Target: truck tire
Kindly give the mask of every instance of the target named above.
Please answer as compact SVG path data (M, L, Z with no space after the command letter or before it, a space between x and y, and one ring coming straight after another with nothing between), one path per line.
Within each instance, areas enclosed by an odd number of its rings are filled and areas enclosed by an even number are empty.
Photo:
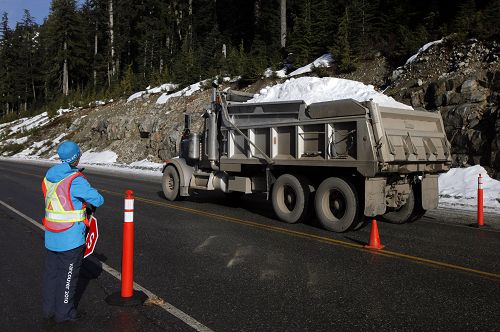
M422 185L417 185L413 187L413 191L415 199L415 206L411 217L409 218L411 219L407 222L413 222L418 220L423 217L427 210L423 209L422 205L421 186Z
M354 187L348 182L340 178L335 177L331 177L324 180L317 189L315 196L315 207L316 215L325 229L336 232L344 232L348 230L352 227L358 224L359 206L357 193Z
M401 224L414 221L422 217L425 212L421 207L421 201L416 199L415 194L413 188L412 188L405 204L399 208L389 211L382 215L382 220L390 223L397 224Z
M166 198L170 201L174 201L179 198L180 188L180 184L179 175L177 169L172 165L168 165L165 169L163 173L162 182L162 186L163 192Z
M310 187L307 179L289 174L282 174L273 185L272 194L271 198L274 211L280 220L289 223L296 223L302 220L306 216L310 193Z

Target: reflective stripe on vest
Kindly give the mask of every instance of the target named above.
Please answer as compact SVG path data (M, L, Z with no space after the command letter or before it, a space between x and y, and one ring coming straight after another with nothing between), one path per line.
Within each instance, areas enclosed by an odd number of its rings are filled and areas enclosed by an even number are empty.
M77 172L69 175L57 183L53 183L44 178L42 185L42 189L45 197L45 212L44 225L46 229L55 232L61 232L66 230L73 226L75 222L81 222L86 220L85 206L83 204L81 210L75 210L74 208L70 193L71 182L77 177L83 175L79 172Z

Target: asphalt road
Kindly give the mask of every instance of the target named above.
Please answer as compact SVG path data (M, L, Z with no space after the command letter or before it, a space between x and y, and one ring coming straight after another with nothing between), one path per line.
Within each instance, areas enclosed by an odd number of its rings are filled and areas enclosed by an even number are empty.
M500 215L491 214L484 217L489 227L482 229L469 227L475 215L449 210L434 210L421 220L407 225L379 224L380 237L386 249L375 252L363 249L369 238L369 227L343 234L330 233L320 228L314 219L305 224L287 225L274 219L271 204L259 196L250 196L237 201L228 200L224 195L201 192L184 201L171 203L162 198L160 182L134 176L113 176L86 171L89 181L103 193L106 203L98 212L100 238L94 256L111 268L120 271L124 191L131 188L135 193L135 282L193 319L214 331L311 331L364 330L500 330ZM25 330L50 330L59 328L41 318L41 278L44 257L43 232L11 209L0 204L1 229L0 234L0 327L2 331ZM190 331L191 327L167 310L153 303L134 308L110 307L104 301L105 296L119 289L120 281L98 267L87 264L86 277L78 309L85 312L87 318L70 326L73 330ZM48 166L0 161L0 201L38 222L44 210L40 182Z

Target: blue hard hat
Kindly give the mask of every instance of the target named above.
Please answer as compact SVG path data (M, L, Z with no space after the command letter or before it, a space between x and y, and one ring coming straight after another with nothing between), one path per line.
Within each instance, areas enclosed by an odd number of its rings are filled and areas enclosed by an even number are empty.
M74 162L81 156L81 152L79 147L75 142L71 141L65 141L61 144L60 144L57 150L58 155L62 162L70 164Z

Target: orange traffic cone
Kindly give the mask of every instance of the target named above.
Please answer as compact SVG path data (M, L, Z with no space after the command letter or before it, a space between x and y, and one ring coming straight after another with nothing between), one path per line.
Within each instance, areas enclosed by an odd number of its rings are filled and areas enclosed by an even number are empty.
M384 245L381 245L380 240L378 229L377 222L374 218L371 225L371 230L369 244L364 246L366 248L372 249L379 250L385 247Z

